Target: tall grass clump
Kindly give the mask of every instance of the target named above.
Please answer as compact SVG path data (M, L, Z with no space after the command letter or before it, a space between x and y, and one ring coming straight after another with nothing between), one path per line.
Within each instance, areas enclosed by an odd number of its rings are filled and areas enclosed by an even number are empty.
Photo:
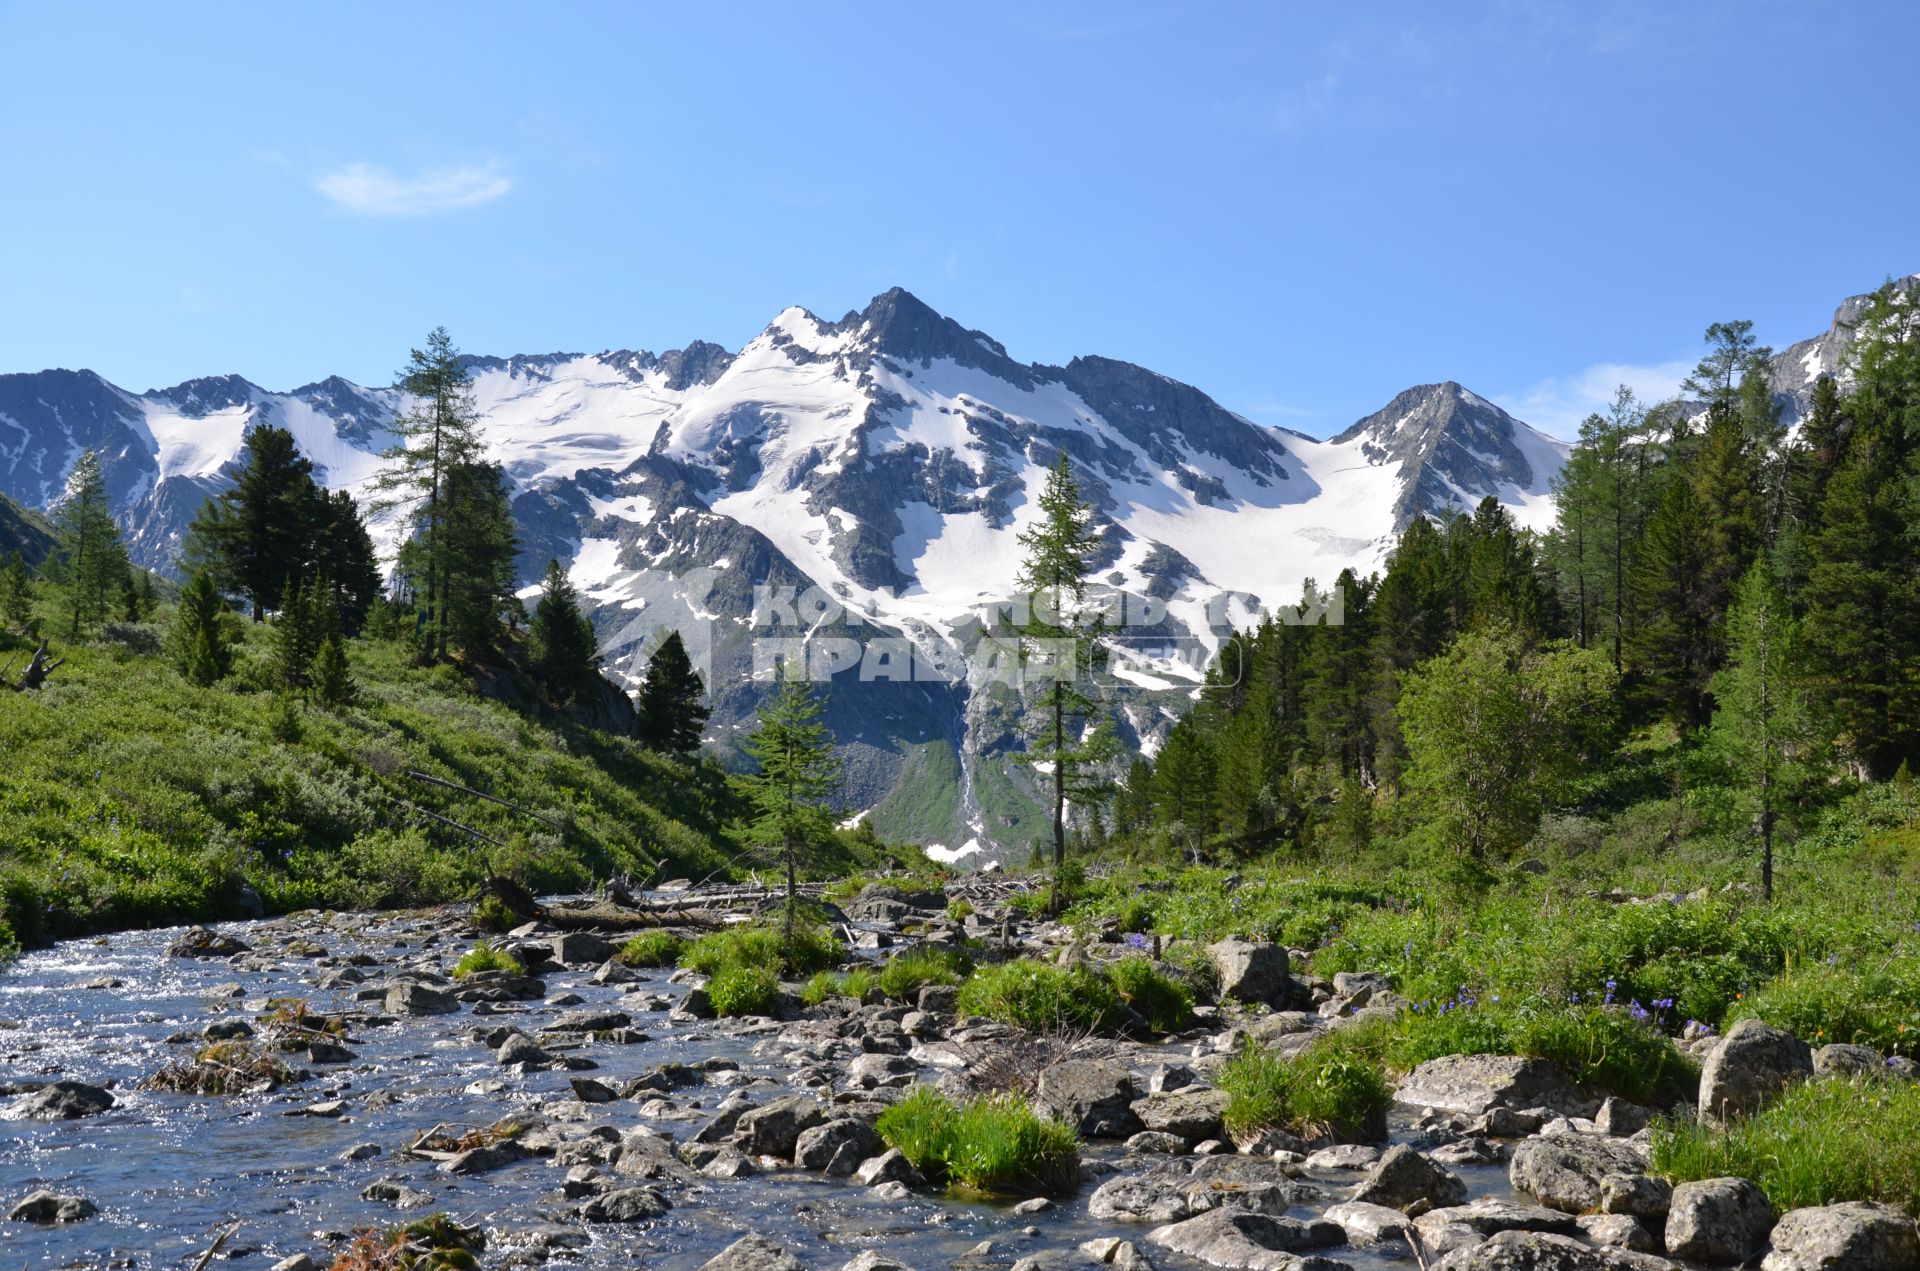
M501 972L518 975L525 972L524 964L514 955L490 943L480 942L458 960L452 970L454 979L464 979L476 974L487 972Z
M916 994L923 987L938 985L959 985L972 969L971 958L963 951L928 948L907 951L890 958L877 974L877 985L888 998L902 1001Z
M660 928L640 933L627 941L616 954L617 959L625 965L644 968L658 968L672 965L680 958L686 943L677 933Z
M1150 958L1130 955L1108 968L1108 978L1121 999L1145 1020L1153 1031L1160 1034L1177 1032L1187 1027L1192 1020L1193 992L1182 981L1161 971Z
M1240 1141L1273 1127L1308 1139L1331 1138L1342 1141L1367 1141L1385 1137L1385 1114L1392 1101L1392 1090L1376 1062L1337 1033L1316 1040L1292 1058L1251 1042L1220 1071L1216 1083L1229 1097L1222 1119L1229 1134Z
M1065 967L1024 959L980 967L961 987L957 1008L962 1015L980 1016L1036 1032L1105 1032L1117 1028L1122 1017L1120 998L1108 978L1081 964Z
M790 942L783 924L743 924L703 936L686 947L680 956L680 966L710 976L731 965L769 968L780 974L803 975L838 964L844 953L841 944L824 928L806 924L795 925Z
M1017 1095L1003 1095L957 1104L930 1086L922 1085L879 1117L875 1127L885 1142L897 1149L931 1182L986 1195L1069 1195L1078 1188L1078 1137L1070 1126L1040 1115Z
M1750 1179L1764 1191L1776 1212L1849 1201L1879 1201L1920 1217L1920 1085L1903 1079L1816 1080L1792 1087L1758 1115L1722 1130L1679 1120L1656 1128L1653 1145L1653 1169L1676 1182L1731 1176Z
M731 964L722 967L708 981L706 992L717 1015L724 1017L772 1015L779 998L779 981L769 967Z

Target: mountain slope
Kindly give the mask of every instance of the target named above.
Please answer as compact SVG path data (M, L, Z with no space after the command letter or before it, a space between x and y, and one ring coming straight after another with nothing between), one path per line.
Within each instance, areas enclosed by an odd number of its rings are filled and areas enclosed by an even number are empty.
M830 711L853 775L848 799L900 833L974 833L1020 842L1031 816L1009 757L1020 746L1011 694L968 658L994 610L1014 592L1022 532L1047 468L1065 450L1097 514L1099 584L1126 597L1116 665L1128 728L1151 736L1228 628L1298 597L1304 580L1375 568L1406 521L1498 497L1529 525L1549 519L1548 484L1566 449L1454 383L1417 387L1328 442L1260 426L1225 409L1200 390L1128 363L1087 355L1057 367L1016 362L1002 345L895 288L835 322L789 308L737 353L700 342L661 355L631 351L470 359L485 445L513 482L523 581L532 584L550 556L565 561L594 612L611 669L635 677L658 629L681 628L717 699L711 739L726 750L757 702L782 640L811 636L816 669L836 673ZM360 491L378 466L400 395L333 377L280 394L225 375L135 395L84 371L0 376L0 491L45 507L81 447L100 448L136 560L166 568L201 501L225 485L244 430L255 421L287 426L329 486ZM390 546L400 529L391 521L374 529Z
M56 540L53 526L43 514L26 508L4 495L0 495L0 561L18 551L29 566L37 566L54 548Z

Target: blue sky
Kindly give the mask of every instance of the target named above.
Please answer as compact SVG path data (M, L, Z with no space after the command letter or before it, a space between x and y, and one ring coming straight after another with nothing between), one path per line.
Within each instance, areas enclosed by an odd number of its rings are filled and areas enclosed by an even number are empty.
M1657 392L1694 358L1707 322L1746 316L1777 346L1823 329L1839 299L1920 267L1911 54L1920 44L1920 7L1907 3L1379 3L1362 5L907 5L0 5L0 371L85 365L134 390L229 370L280 389L332 374L384 384L428 327L445 322L464 349L489 353L676 347L700 337L738 348L788 303L835 317L895 283L1031 361L1101 352L1192 382L1250 417L1324 435L1413 384L1452 377L1561 433L1623 378Z

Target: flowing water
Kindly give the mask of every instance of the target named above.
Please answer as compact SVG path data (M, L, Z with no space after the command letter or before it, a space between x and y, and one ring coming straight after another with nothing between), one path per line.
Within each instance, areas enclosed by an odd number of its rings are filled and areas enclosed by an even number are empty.
M760 1231L784 1245L809 1267L829 1271L865 1249L879 1249L920 1270L949 1266L984 1239L996 1248L973 1265L1004 1268L1020 1257L1109 1234L1135 1240L1161 1268L1200 1265L1144 1244L1145 1227L1091 1219L1085 1185L1077 1198L1031 1216L929 1193L888 1202L845 1180L775 1170L740 1179L661 1184L674 1208L653 1224L583 1225L559 1189L565 1171L537 1157L482 1175L453 1178L399 1150L435 1125L485 1126L512 1114L629 1129L641 1124L687 1138L737 1083L758 1077L784 1095L793 1064L755 1048L777 1025L748 1030L633 1011L627 991L684 992L657 971L635 986L592 985L586 971L556 971L545 977L549 996L571 991L584 1001L565 1008L533 1002L355 1027L349 1045L359 1058L347 1065L312 1069L315 1079L255 1097L207 1097L137 1090L137 1083L193 1048L165 1040L222 1018L251 1019L270 997L306 997L316 1009L380 1009L315 987L325 964L371 954L370 984L394 963L458 956L467 938L445 917L412 915L237 924L222 929L267 952L297 936L320 942L330 958L269 957L270 968L163 956L178 931L132 932L35 951L0 973L0 1084L72 1079L112 1087L118 1104L106 1113L74 1121L0 1121L0 1212L39 1187L87 1196L101 1208L97 1217L59 1227L0 1221L0 1268L188 1267L222 1229L240 1224L212 1267L262 1268L302 1251L321 1262L340 1235L441 1210L489 1230L488 1267L538 1259L543 1246L557 1266L691 1270L743 1234ZM566 1009L626 1009L651 1040L631 1045L589 1044L578 1051L599 1066L585 1075L614 1084L670 1060L735 1059L743 1070L669 1097L697 1114L686 1120L644 1123L635 1103L579 1104L563 1071L517 1074L501 1067L474 1032L511 1023L532 1033ZM393 1179L434 1196L431 1206L404 1212L360 1193L378 1179ZM1334 1248L1323 1252L1361 1268L1413 1265L1405 1259ZM1507 1194L1500 1169L1462 1169L1474 1194ZM1293 1213L1306 1218L1342 1197L1351 1173L1323 1175L1328 1201ZM1123 1154L1116 1144L1089 1147L1091 1170L1113 1171ZM292 1116L288 1113L337 1097L346 1105L339 1117ZM353 1161L342 1154L366 1143L380 1154Z

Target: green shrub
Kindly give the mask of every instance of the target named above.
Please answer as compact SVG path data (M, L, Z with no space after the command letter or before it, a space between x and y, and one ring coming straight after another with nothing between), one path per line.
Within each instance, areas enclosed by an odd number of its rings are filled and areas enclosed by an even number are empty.
M783 923L744 924L706 935L688 945L680 956L680 966L711 976L728 965L766 967L781 973L799 975L831 967L840 961L845 951L826 929L809 924L796 925L792 942L788 943Z
M1108 968L1108 976L1120 998L1145 1019L1155 1033L1179 1032L1191 1023L1193 995L1185 983L1162 972L1150 958L1130 955Z
M989 1195L1045 1194L1070 1195L1078 1186L1079 1169L1077 1136L1070 1126L1040 1116L1019 1096L1008 1095L957 1104L930 1086L922 1085L879 1117L875 1127L885 1142L897 1149L931 1182Z
M1393 1091L1375 1063L1342 1042L1337 1032L1313 1042L1291 1059L1251 1042L1221 1069L1216 1084L1229 1095L1223 1119L1229 1134L1241 1140L1265 1128L1278 1128L1303 1137L1332 1137L1346 1142L1381 1137Z
M476 905L471 920L474 926L480 930L500 935L519 925L519 919L498 896L489 893L483 896Z
M946 913L950 921L960 923L973 914L974 910L973 906L964 899L954 899L947 904Z
M763 966L729 965L721 968L708 980L707 993L717 1015L724 1017L771 1015L778 1000L780 983L771 968Z
M661 928L643 932L629 939L616 955L619 961L629 966L647 968L655 968L673 965L681 955L686 942L676 933Z
M829 971L821 971L816 973L805 982L799 995L802 1003L808 1006L818 1006L839 992L840 977Z
M1028 959L983 966L961 987L958 1004L959 1013L988 1018L1036 1032L1112 1031L1120 1022L1119 998L1108 978L1080 964L1065 968Z
M1920 1038L1920 966L1905 958L1900 964L1858 970L1838 962L1790 972L1762 985L1757 991L1734 1004L1730 1019L1754 1017L1789 1031L1815 1046L1836 1042L1867 1045L1887 1054L1915 1056Z
M512 954L482 941L455 963L452 973L455 979L463 979L482 972L502 972L514 974L524 974L525 968L522 962Z
M959 985L971 968L971 960L964 952L936 949L920 949L899 954L888 960L876 977L877 985L887 997L896 1000L907 1000L927 985Z
M1826 1079L1796 1085L1755 1117L1720 1130L1681 1120L1656 1127L1653 1145L1654 1170L1677 1182L1728 1176L1749 1178L1765 1192L1775 1211L1853 1201L1879 1201L1920 1217L1920 1085L1907 1080L1866 1078L1853 1081Z

